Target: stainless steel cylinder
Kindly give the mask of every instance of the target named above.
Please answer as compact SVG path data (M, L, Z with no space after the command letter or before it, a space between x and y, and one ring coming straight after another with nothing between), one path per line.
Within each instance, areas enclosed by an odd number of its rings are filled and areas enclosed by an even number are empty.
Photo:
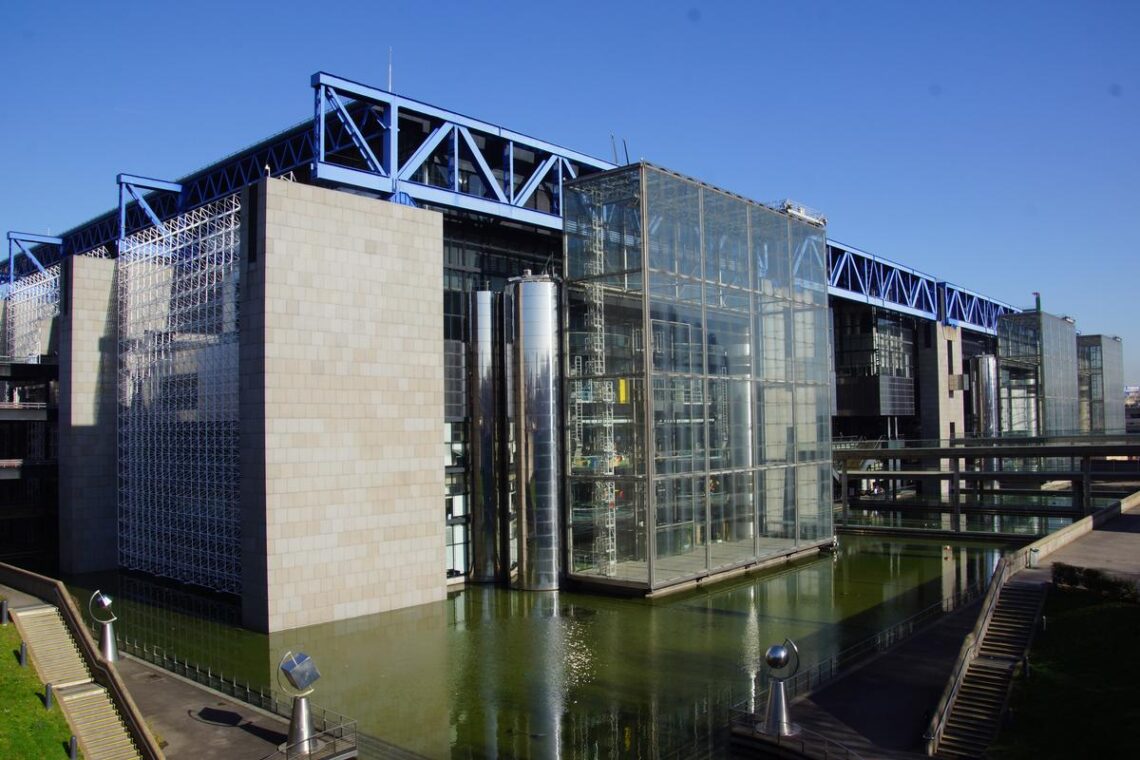
M527 275L510 281L508 289L514 333L509 336L510 352L511 391L514 397L513 421L516 452L515 463L518 494L518 571L511 581L517 588L533 590L556 590L559 585L562 555L560 509L560 415L558 325L558 291L556 283L548 277Z
M493 319L494 295L491 291L477 291L471 295L469 322L468 363L471 424L469 444L471 483L471 541L472 563L471 580L477 582L496 582L502 575L498 550L498 492L495 465L496 427L499 417L496 389L494 327Z
M974 420L974 433L979 437L990 438L999 436L999 395L998 386L999 376L996 356L985 354L970 359L971 382Z

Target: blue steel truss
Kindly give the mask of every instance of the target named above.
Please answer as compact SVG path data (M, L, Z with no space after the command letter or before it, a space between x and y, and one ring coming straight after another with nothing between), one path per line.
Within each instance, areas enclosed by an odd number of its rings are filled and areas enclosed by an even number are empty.
M828 239L829 293L838 297L861 302L932 320L938 319L937 280L933 277L896 263Z
M1016 313L1020 310L1008 304L988 298L947 282L938 283L941 291L942 321L947 324L962 326L996 336L998 319L1002 314Z
M8 247L8 261L5 281L10 289L16 279L31 271L38 271L46 274L45 264L41 260L45 251L58 250L62 243L62 238L30 233L10 231L7 233ZM22 268L17 265L21 255L26 263ZM54 261L49 261L46 266L51 266Z
M520 221L561 231L561 202L564 180L595 171L614 168L613 164L487 123L322 72L313 75L315 155L312 180L326 184L361 188L407 203L407 199Z
M141 191L150 190L157 194L161 192L171 193L180 199L182 191L182 185L164 181L124 174L119 174L117 178L119 189L119 241L125 239L127 235L127 197L133 198L137 208L145 214L151 224L166 234L166 228L158 214L154 210ZM174 213L179 212L177 206Z
M487 123L321 72L311 78L315 99L314 118L172 183L119 174L120 207L56 237L10 232L6 278L8 282L56 263L62 256L82 254L113 243L139 230L234 193L264 177L295 173L299 180L367 190L399 203L424 203L506 218L560 231L563 180L612 168L613 164ZM1018 309L830 239L827 245L829 294L995 335L998 316Z
M966 328L991 335L996 335L998 316L1019 310L1008 304L994 300L888 260L828 239L829 295L869 304L894 311Z

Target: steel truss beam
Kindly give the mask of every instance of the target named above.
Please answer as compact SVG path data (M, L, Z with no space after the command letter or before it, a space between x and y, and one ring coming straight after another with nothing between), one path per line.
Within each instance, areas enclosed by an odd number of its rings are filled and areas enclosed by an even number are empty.
M39 272L46 275L46 268L40 257L44 251L44 246L50 246L57 250L63 243L62 238L32 233L9 231L7 235L8 245L8 252L7 283L10 291L17 274L17 259L22 254L29 263ZM28 272L20 272L21 276ZM52 261L46 265L50 266Z
M119 190L119 241L124 240L127 236L127 196L133 198L139 209L145 214L152 224L164 234L168 231L143 194L143 190L172 193L180 198L183 189L182 184L125 174L118 174L117 179Z
M998 316L1019 311L1008 304L991 299L901 265L828 239L829 293L833 296L870 304L909 315L926 318L992 335L996 335Z
M934 320L938 318L937 280L933 277L896 263L828 239L828 291L833 296L870 304L902 313Z
M311 178L322 183L366 189L396 200L411 199L561 230L562 182L585 173L613 168L613 164L480 121L322 72L312 75L315 98L313 135L316 146Z
M996 335L998 320L1001 315L1021 311L1011 305L993 300L947 282L939 282L942 310L941 319L946 324L965 327L992 335Z

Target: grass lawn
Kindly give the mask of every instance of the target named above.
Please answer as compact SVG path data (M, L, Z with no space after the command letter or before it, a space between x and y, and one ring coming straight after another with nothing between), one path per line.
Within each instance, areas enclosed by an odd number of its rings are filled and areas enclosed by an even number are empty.
M1031 676L1015 683L1008 723L987 755L993 758L1110 758L1138 756L1135 727L1140 720L1140 649L1136 648L1140 629L1140 604L1111 600L1083 590L1050 589L1044 611L1048 629L1038 632L1030 652Z
M68 758L67 746L71 731L57 704L49 711L45 710L42 699L43 688L31 664L25 669L19 667L17 656L21 641L14 624L10 622L7 626L0 626L0 758L10 759L49 760L53 758Z

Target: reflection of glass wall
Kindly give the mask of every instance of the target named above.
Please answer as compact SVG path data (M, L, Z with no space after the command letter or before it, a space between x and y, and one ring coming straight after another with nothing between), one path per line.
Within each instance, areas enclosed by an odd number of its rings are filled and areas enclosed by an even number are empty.
M654 588L746 563L831 537L829 332L823 228L643 163L574 182L568 188L565 207L569 574Z

